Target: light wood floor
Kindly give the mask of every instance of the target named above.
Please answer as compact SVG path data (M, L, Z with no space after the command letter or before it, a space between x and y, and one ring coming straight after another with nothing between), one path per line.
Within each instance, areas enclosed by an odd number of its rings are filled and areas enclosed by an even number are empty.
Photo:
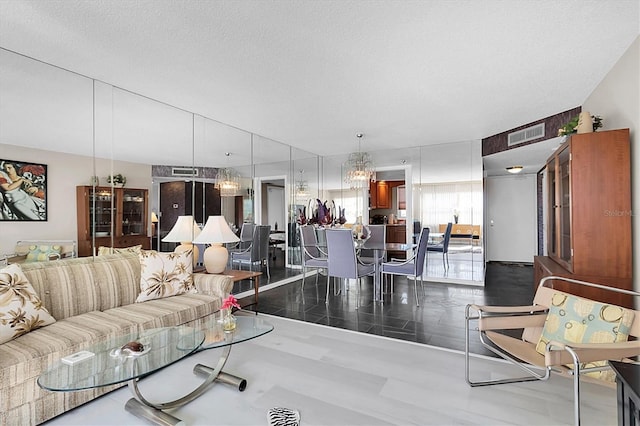
M275 325L275 330L268 335L234 346L225 370L248 379L247 391L241 393L225 385L216 384L200 398L172 413L190 425L267 425L267 409L278 406L300 410L302 425L504 425L568 425L573 423L572 404L572 381L554 376L548 381L473 388L467 385L464 378L464 355L457 351L260 314ZM175 399L201 382L190 370L196 362L214 365L219 352L212 350L198 353L141 381L140 387L147 398L158 401ZM143 425L148 424L124 411L124 404L132 395L125 387L51 421L49 425ZM616 389L586 383L582 388L583 425L616 425ZM498 376L505 371L505 364L497 360L478 356L473 359L477 377Z

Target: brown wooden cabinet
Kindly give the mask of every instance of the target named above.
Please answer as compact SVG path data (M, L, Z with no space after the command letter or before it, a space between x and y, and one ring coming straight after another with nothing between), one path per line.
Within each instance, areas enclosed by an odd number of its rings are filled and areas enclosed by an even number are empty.
M141 244L144 249L150 249L151 243L148 233L148 222L149 218L148 203L148 189L78 186L76 194L77 202L77 218L78 250L79 256L91 256L99 246L116 247L127 247Z
M377 182L370 182L369 192L370 200L370 207L373 209L391 209L391 187L387 182L383 181L379 181Z
M387 243L399 243L406 244L406 225L386 225L385 230L385 238ZM406 258L406 251L388 251L387 256L389 258L398 258L402 259Z
M548 199L547 236L548 258L554 262L550 264L545 257L539 256L533 261L536 285L541 277L554 274L591 281L628 289L632 288L631 181L629 129L616 130L572 135L547 162L547 191ZM603 299L597 290L584 289L583 297ZM621 296L617 303L629 306L629 299Z

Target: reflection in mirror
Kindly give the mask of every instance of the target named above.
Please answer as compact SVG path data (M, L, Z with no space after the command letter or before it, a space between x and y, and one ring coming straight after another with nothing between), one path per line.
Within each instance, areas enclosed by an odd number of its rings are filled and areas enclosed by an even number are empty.
M421 147L422 164L419 196L418 200L421 226L430 228L430 241L436 246L427 253L427 269L428 279L432 281L461 283L482 285L484 281L484 265L482 233L483 220L482 172L479 140L459 143L428 146Z
M110 158L107 169L96 165L96 174L103 185L110 186L110 176L122 176L125 180L123 188L113 188L111 200L112 217L110 229L102 229L102 225L96 224L95 247L106 246L122 248L141 245L143 249L164 248L156 243L174 227L178 217L191 214L192 208L191 204L193 189L190 181L181 176L190 176L193 164L194 115L154 100L114 87L100 83L96 88L96 158ZM155 192L156 182L158 190L166 183L174 187L173 193L181 194L180 199L171 204L171 208L163 211ZM177 245L192 240L187 238L183 241L168 242L167 251L171 251ZM151 227L152 211L158 219L156 226ZM156 241L152 244L152 227L156 232ZM103 232L109 232L108 242L101 236ZM152 167L158 179L152 181ZM180 176L179 182L173 175L177 170Z
M292 172L291 153L292 147L254 134L253 143L254 183L255 193L254 199L255 205L254 211L256 224L266 225L270 226L271 237L269 243L269 258L270 266L277 265L275 272L282 265L284 277L272 274L271 281L296 275L299 271L293 271L286 266L291 266L287 244L289 231L288 226L291 207L290 206L292 182L296 179Z
M287 251L289 264L293 267L301 268L301 254L300 238L298 230L300 225L306 224L308 219L310 201L318 198L319 194L319 159L317 155L296 148L292 148L291 153L291 160L292 180L288 205Z
M75 194L77 185L90 185L90 178L93 174L92 116L93 80L0 48L0 159L47 165L47 174L45 178L44 204L47 210L47 221L21 221L0 218L0 255L14 252L17 241L32 240L77 240L76 222L70 219L76 217ZM10 208L3 203L0 192L0 208Z

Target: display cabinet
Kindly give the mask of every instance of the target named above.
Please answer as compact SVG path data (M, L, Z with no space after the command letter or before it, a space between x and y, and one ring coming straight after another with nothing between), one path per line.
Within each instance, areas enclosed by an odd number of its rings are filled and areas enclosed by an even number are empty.
M549 159L546 166L547 181L547 256L537 256L534 260L534 270L536 285L543 276L559 275L628 289L632 288L631 174L629 129L573 134ZM602 300L600 291L593 289L585 289L584 297L620 304L630 305L625 295L616 300Z
M100 246L115 247L127 247L141 244L143 249L150 249L151 245L149 230L148 193L147 189L77 186L77 216L78 250L79 256L91 256Z

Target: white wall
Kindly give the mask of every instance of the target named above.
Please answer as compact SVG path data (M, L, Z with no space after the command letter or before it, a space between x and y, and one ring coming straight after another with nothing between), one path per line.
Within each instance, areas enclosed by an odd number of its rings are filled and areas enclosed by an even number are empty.
M633 215L632 219L634 263L633 267L634 289L640 291L640 238L640 196L637 195L640 190L640 81L640 35L583 104L583 110L588 111L593 115L599 115L603 117L604 123L603 130L610 130L624 128L630 128L631 149L632 191L632 207Z
M13 145L0 144L0 158L4 159L38 163L47 165L47 198L48 220L44 222L10 222L4 221L0 222L0 254L9 253L14 251L16 241L22 240L45 239L54 239L77 240L76 185L90 185L90 178L93 174L93 159L89 157L27 148ZM96 159L96 173L100 180L100 184L107 185L106 177L110 174L113 166L113 174L122 173L127 179L126 187L151 189L151 166L125 162L112 162L110 160Z

